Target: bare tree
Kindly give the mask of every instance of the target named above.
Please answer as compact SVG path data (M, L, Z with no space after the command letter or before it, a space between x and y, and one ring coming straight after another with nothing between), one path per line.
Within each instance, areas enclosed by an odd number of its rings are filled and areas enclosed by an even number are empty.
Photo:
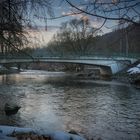
M39 16L44 15L45 18L48 14L51 15L53 14L51 6L51 0L35 0L37 1L31 0L4 0L0 1L0 44L1 52L4 53L11 52L11 50L18 51L19 51L21 46L23 46L23 44L27 43L27 39L25 36L25 32L24 28L28 26L32 27L33 26L35 25L35 19L37 14ZM46 22L46 19L44 19L44 22Z
M101 19L104 21L112 20L117 21L118 21L119 24L126 23L130 23L134 24L138 26L140 26L140 21L139 23L140 17L140 11L139 13L140 5L140 1L138 0L105 0L107 1L101 0L87 0L82 2L78 4L76 2L69 0L65 0L70 6L74 8L74 10L73 14L80 12L88 15L93 17L97 19Z
M93 27L92 27L88 18L84 18L80 19L73 19L67 22L61 24L60 30L55 36L52 42L56 45L53 45L55 50L59 48L58 52L59 51L64 51L62 52L68 54L84 55L90 52L90 48L92 43L93 43L93 37L97 35L98 31ZM52 45L52 43L50 44Z

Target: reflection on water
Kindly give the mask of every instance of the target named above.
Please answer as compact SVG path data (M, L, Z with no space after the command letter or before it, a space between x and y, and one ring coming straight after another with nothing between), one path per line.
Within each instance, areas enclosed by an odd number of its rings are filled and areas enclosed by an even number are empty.
M41 131L46 132L50 130L68 130L73 129L77 131L85 134L96 139L100 137L104 140L140 140L140 92L132 88L127 85L113 82L114 83L106 82L102 81L102 82L90 80L77 80L75 77L65 73L32 71L28 71L20 74L6 75L0 76L0 124L14 125L17 126L32 127L36 129ZM3 109L6 102L10 103L9 102L18 104L22 107L16 115L10 116L6 116Z

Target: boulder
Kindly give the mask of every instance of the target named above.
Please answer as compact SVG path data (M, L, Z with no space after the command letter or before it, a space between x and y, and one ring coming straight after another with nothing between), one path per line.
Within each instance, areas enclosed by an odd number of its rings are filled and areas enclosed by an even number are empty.
M16 105L11 105L7 103L6 103L4 108L6 115L11 115L16 114L21 107Z

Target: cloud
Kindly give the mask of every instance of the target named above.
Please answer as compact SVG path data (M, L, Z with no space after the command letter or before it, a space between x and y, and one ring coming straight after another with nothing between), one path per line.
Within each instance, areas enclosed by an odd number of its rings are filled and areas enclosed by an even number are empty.
M71 17L78 19L82 19L86 21L87 20L89 20L91 24L92 27L97 28L101 26L103 22L102 20L95 19L91 18L88 16L84 14L73 14L73 13L69 11L70 12L63 12L63 15L69 15Z
M66 11L65 13L63 10L61 14L63 15L67 15Z
M54 8L56 9L60 9L61 11L62 7L60 6Z
M61 16L66 16L78 18L78 19L84 17L82 18L86 17L88 17L83 14L76 14L71 11L64 12L64 10L61 14L63 15Z
M28 36L29 41L33 42L32 43L32 46L41 47L47 45L47 43L51 40L53 36L57 31L59 28L59 26L48 26L46 31L44 27L43 29L43 26L40 26L38 30L33 30L35 29L31 30L33 29L28 30L30 29L25 30L29 33L28 34L29 38Z
M95 28L99 28L103 23L103 22L96 20L92 20L91 22L91 26Z

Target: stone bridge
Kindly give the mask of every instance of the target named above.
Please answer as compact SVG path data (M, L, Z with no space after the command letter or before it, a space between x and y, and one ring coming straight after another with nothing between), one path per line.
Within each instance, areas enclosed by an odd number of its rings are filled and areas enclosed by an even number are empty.
M35 63L39 62L48 63L72 63L76 64L93 65L99 67L101 75L110 75L115 74L120 71L127 67L128 65L132 64L138 60L136 58L118 57L90 57L82 56L80 57L34 57L33 59L31 58L12 58L10 59L6 58L0 59L0 64L4 64L15 63L19 64L22 63Z

